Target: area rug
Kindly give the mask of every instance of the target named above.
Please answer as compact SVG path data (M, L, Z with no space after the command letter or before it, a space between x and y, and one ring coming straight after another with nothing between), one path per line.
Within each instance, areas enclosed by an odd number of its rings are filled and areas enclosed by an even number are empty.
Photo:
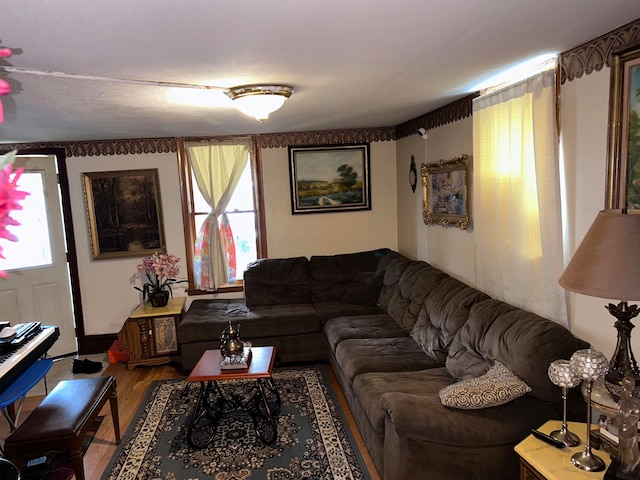
M183 380L168 380L154 383L103 476L103 480L146 480L159 479L182 480L260 480L337 479L370 480L369 476L344 419L344 415L322 367L297 367L274 369L273 378L281 398L281 405L277 420L278 437L271 446L263 444L255 434L251 417L245 412L226 414L221 421L214 439L207 447L199 450L191 448L187 442L187 430L199 390L199 383L190 384ZM238 382L221 382L225 388L238 388Z

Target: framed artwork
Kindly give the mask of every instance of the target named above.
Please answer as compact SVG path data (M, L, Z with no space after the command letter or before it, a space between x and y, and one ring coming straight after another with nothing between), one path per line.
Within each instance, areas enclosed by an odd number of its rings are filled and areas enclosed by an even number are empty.
M156 169L136 170L82 173L92 260L102 260L127 257L143 257L155 252L166 253L160 198L159 176L157 168Z
M635 42L613 52L611 62L608 149L607 188L607 209L618 209L640 210L640 42Z
M440 161L435 164L421 164L421 174L423 190L423 219L425 224L436 224L444 226L453 226L463 229L468 229L470 220L469 209L468 176L468 156L464 154L449 161Z
M369 143L335 146L289 147L292 214L338 212L365 210L371 210Z

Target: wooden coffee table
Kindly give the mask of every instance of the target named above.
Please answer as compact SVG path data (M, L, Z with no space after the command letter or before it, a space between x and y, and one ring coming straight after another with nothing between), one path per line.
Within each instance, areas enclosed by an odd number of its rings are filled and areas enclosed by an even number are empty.
M252 418L257 436L266 444L273 444L277 437L277 428L274 416L279 412L280 398L272 377L272 371L275 359L275 346L251 347L252 356L247 369L238 369L222 370L220 366L221 355L220 350L206 350L186 380L186 382L200 382L200 391L187 433L187 441L193 448L200 449L208 445L214 439L220 419L226 414L239 411L248 413ZM247 380L252 382L243 382L247 385L239 388L238 382Z

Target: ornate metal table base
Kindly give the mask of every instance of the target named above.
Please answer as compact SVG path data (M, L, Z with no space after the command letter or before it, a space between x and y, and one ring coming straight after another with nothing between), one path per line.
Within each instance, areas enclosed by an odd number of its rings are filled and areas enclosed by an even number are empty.
M216 434L219 423L223 415L235 412L246 412L251 416L256 434L261 441L268 445L274 443L277 438L277 425L275 419L280 407L280 397L272 378L258 378L244 389L235 382L223 387L216 381L200 381L200 391L187 433L187 440L190 446L196 449L202 449L212 442Z

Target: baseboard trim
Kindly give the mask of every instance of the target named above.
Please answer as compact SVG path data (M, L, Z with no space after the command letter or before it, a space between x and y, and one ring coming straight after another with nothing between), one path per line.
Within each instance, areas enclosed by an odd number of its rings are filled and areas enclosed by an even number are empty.
M105 334L103 335L88 335L81 339L78 339L78 351L80 355L85 355L90 354L107 352L117 338L117 334Z

